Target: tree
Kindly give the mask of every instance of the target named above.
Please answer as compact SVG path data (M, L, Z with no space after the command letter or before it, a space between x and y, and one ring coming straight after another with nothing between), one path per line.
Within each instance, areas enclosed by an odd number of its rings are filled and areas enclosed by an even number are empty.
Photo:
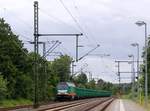
M86 84L86 88L93 89L97 88L96 87L96 81L93 79Z
M28 98L27 96L32 92L27 89L33 85L26 85L32 82L28 82L33 80L34 79L30 78L32 67L30 69L28 62L28 53L26 49L24 48L23 47L23 43L19 40L17 35L16 35L11 31L11 27L6 23L4 19L0 19L0 62L0 70L1 74L6 81L8 81L7 85L8 93L8 98L17 98L21 97ZM28 81L27 79L28 77ZM25 90L26 89L28 90Z
M96 85L96 89L103 90L110 91L114 94L115 94L119 91L118 86L118 85L110 83L111 82L105 82L104 80L100 79L99 79Z
M75 82L80 86L84 85L83 86L85 87L85 85L88 81L86 74L83 72L80 73L82 74L77 75L76 79L75 77ZM80 84L81 84L81 85L80 85Z
M64 56L60 56L60 58L59 59L55 59L53 63L52 64L52 73L58 76L59 77L59 81L62 81L60 82L64 81L68 81L70 77L70 68L71 60L72 60L69 56L65 55Z

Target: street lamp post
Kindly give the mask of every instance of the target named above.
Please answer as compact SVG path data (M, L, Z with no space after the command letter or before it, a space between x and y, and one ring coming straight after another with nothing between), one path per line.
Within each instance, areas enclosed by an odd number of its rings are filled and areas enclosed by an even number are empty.
M132 58L132 71L131 72L133 73L132 78L132 97L134 97L135 91L135 75L134 62L134 55L130 54L132 55L128 55L128 57Z
M145 28L144 26L145 30L145 104L147 107L148 101L148 80L147 67L147 45L148 47L147 38L147 24L143 21L137 21L135 24L139 26L143 26L144 24Z

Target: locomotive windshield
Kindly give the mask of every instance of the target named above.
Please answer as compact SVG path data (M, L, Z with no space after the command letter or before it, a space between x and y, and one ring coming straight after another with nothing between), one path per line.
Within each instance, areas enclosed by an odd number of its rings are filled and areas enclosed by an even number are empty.
M57 89L60 90L67 90L68 86L69 85L61 83L57 85Z

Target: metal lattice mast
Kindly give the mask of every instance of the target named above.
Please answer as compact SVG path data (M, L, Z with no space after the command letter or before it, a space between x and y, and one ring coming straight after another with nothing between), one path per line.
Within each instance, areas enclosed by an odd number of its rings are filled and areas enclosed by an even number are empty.
M34 100L34 107L38 107L38 52L39 54L38 48L39 50L38 41L38 37L39 39L38 34L38 30L39 32L38 25L38 3L36 0L34 3L34 51L35 55L34 62L34 80L35 84L33 85L35 85Z
M47 70L46 57L46 44L47 43L43 42L43 57L44 61L43 66L44 64L44 80L45 78L44 83L44 96L43 94L45 101L46 99L46 94L45 96L47 89Z
M78 62L78 46L79 48L78 43L78 39L79 39L77 34L76 39L76 62Z
M114 61L117 62L118 73L118 77L119 87L120 88L121 79L120 75L121 77L120 72L120 61Z

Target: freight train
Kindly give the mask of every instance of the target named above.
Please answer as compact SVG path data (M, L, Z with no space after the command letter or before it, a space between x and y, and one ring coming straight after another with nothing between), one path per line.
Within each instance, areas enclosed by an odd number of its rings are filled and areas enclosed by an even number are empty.
M88 89L76 87L74 83L68 82L60 82L57 86L57 92L56 97L58 100L63 99L70 99L72 100L81 98L85 98L100 97L108 97L112 95L111 91L97 90Z

